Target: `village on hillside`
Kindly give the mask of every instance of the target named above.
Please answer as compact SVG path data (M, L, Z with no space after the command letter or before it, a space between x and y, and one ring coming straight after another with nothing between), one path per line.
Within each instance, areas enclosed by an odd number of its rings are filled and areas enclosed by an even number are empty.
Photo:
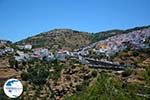
M1 49L0 50L0 55L1 57L11 53L15 54L14 55L14 59L19 62L28 61L35 58L38 59L42 60L51 61L56 59L59 61L65 61L67 57L72 57L76 58L83 63L87 63L89 62L84 59L85 57L89 58L90 54L90 53L89 49L97 55L99 55L103 54L107 57L111 56L120 51L126 50L129 44L132 48L136 49L143 48L149 48L149 45L144 44L145 41L147 37L150 37L150 30L148 29L142 29L144 30L139 30L131 32L127 34L115 35L117 36L109 37L108 39L93 43L87 46L77 49L76 49L73 51L71 51L67 49L61 49L54 53L55 52L51 52L46 48L32 48L34 47L30 44L22 45L16 45L16 48L8 47L6 46ZM108 62L106 58L106 60L100 59L103 61ZM0 41L4 44L8 42Z
M120 78L124 83L131 82L135 82L142 83L143 81L137 77L131 75L132 69L140 70L140 72L144 71L144 68L135 68L138 66L131 63L126 63L122 64L119 57L117 60L112 60L111 57L123 51L131 51L127 49L137 50L150 48L150 45L146 43L147 40L150 36L150 29L141 29L143 30L138 30L124 34L119 34L108 38L104 40L98 41L85 46L83 46L77 49L72 50L66 47L66 48L59 49L54 52L49 48L45 47L41 47L35 48L33 44L25 43L27 44L13 44L7 41L0 41L1 46L0 47L0 60L1 64L0 71L0 86L3 86L4 81L10 78L16 78L22 80L23 84L28 90L24 91L23 98L27 99L28 95L34 97L37 91L40 93L39 96L40 98L55 95L56 100L62 99L64 95L71 95L77 91L81 91L82 87L82 83L85 86L93 81L99 74L97 73L108 72L108 75L119 75L116 77L123 76ZM145 62L146 64L149 60ZM138 95L143 95L142 93ZM41 88L41 91L38 90ZM137 59L136 58L131 59Z

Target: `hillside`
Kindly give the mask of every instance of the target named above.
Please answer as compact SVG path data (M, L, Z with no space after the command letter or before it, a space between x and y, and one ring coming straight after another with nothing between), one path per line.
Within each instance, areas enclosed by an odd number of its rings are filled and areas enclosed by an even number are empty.
M103 71L99 72L98 76L93 83L89 83L91 84L87 86L83 85L79 87L82 87L80 91L76 92L74 95L66 97L66 100L132 100L133 98L136 100L149 100L150 98L150 57L149 59L150 54L149 53L150 49L139 49L141 50L133 51L125 51L121 52L114 56L109 59L111 59L130 65L134 63L135 67L136 68L130 68L130 67L127 69L122 73L111 72Z
M47 48L57 50L63 48L76 49L82 46L89 44L91 41L90 34L89 34L86 32L82 32L69 29L56 29L46 32L40 34L32 37L30 37L21 41L20 41L15 44L32 44L34 48L41 47L49 47Z
M150 28L150 26L143 26L141 27L137 27L125 30L123 30L115 29L101 32L93 33L83 32L70 29L56 29L46 32L44 32L34 36L28 38L17 42L15 44L21 45L25 44L29 44L33 45L33 48L44 47L48 48L49 49L54 51L59 49L66 48L69 50L78 49L81 47L85 46L94 42L107 39L108 37L112 37L118 35L125 34L136 31L145 29Z
M103 32L100 32L93 34L86 32L82 32L69 29L56 29L33 36L10 45L6 45L0 49L1 56L0 57L0 83L1 87L7 79L11 78L15 78L20 79L25 89L19 99L28 100L39 100L37 99L50 100L105 100L109 99L116 100L130 100L134 98L137 100L145 100L150 98L149 92L150 90L150 53L149 55L150 49L149 50L150 42L150 29L149 25L144 27L138 27L126 30L111 30ZM2 87L0 90L0 99L7 99L3 92ZM8 75L8 73L12 73Z
M0 38L0 48L5 46L11 44L12 42L8 40L1 40Z
M106 39L109 37L114 36L119 34L123 34L124 32L124 30L121 30L116 29L107 31L100 32L96 32L98 33L93 34L92 41L94 42Z
M116 36L114 35L126 34L130 32L132 32L145 29L150 28L150 25L146 26L136 27L124 30L116 29L106 31L94 33L92 37L92 41L94 42L107 39L109 37Z

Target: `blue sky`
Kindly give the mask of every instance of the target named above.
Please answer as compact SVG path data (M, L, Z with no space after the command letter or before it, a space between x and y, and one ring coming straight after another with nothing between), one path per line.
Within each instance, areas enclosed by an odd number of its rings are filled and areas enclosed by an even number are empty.
M133 27L146 25L150 25L150 0L0 0L0 39L7 39L13 41L17 41L36 34L56 28L69 28L78 30L82 31L95 32L113 29L125 29Z

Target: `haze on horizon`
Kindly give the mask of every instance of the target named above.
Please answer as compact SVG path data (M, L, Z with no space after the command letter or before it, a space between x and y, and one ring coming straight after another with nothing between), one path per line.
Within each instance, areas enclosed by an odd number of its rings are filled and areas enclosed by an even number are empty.
M150 14L149 12L150 8L149 3L150 5L150 0L123 0L125 1L117 0L0 0L0 39L4 39L13 41L13 42L38 34L38 33L47 31L51 30L55 28L66 28L89 32L96 32L114 29L126 29L135 27L139 26L150 25Z

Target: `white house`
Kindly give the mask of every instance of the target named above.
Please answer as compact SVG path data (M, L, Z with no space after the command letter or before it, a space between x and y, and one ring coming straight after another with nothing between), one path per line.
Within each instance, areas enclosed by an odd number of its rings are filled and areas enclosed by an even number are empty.
M25 44L24 49L32 50L30 49L32 49L32 45L28 45L30 44L26 45Z
M30 56L29 55L24 53L25 52L17 51L17 54L14 56L15 60L19 62L26 61L30 60Z
M49 56L49 52L48 49L44 48L35 48L37 49L33 49L33 53L32 57L35 58L41 59L42 60L45 56L45 58Z
M59 51L58 51L56 55L56 59L62 61L66 60L66 57L71 56L71 53L69 51L65 50L61 50Z
M26 44L28 45L19 45L18 48L22 50L31 50L32 49L32 45Z
M9 47L6 47L5 50L7 52L14 52L14 49Z
M45 57L46 62L47 61L50 61L55 60L55 55L54 57L53 53L49 53L49 56Z

